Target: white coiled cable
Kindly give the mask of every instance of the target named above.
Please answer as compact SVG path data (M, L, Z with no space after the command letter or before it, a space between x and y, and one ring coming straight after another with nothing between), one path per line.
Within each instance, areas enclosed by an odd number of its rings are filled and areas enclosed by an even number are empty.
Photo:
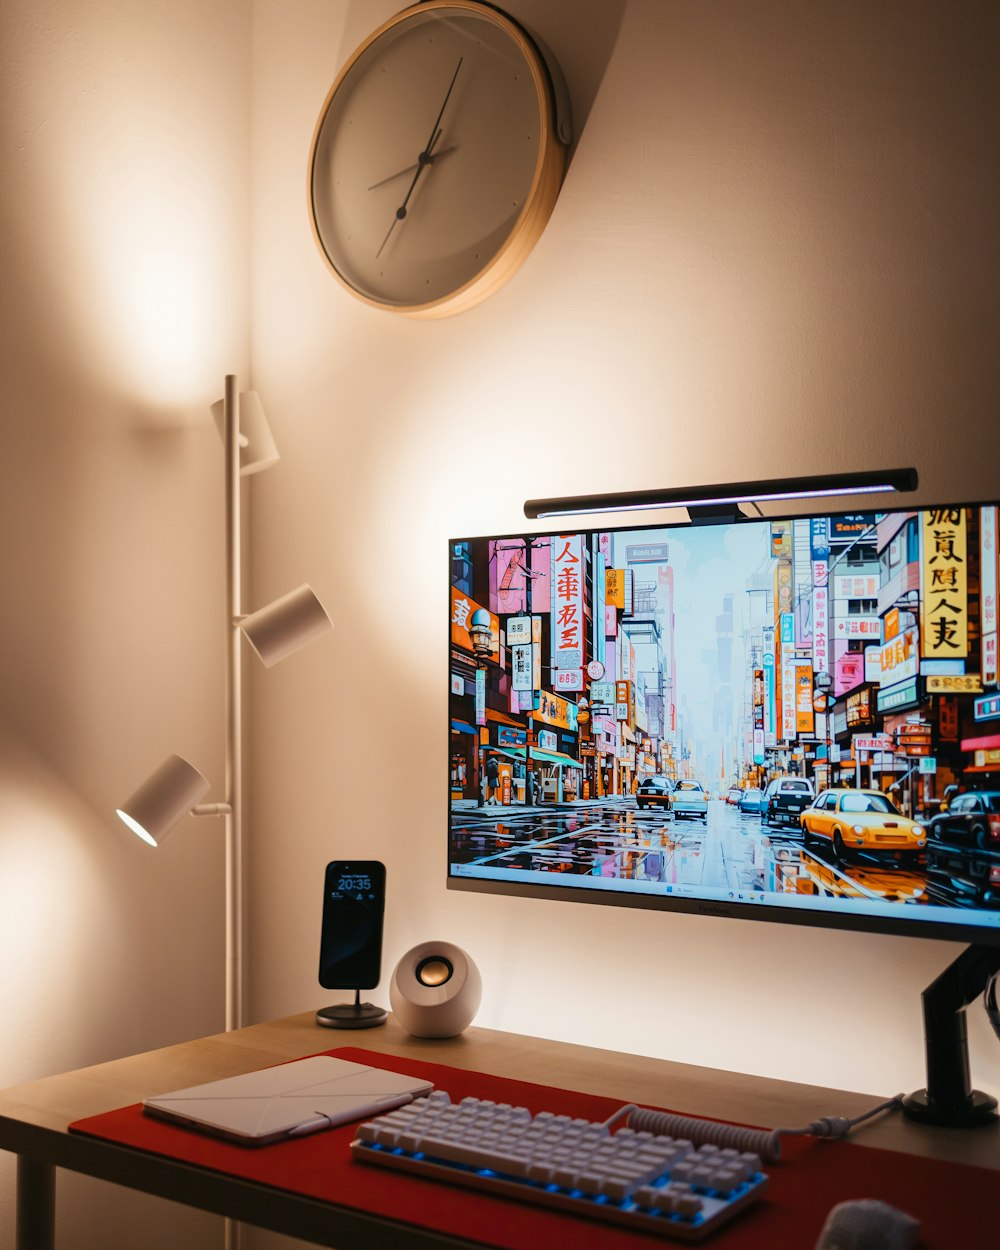
M773 1163L779 1161L781 1151L780 1130L768 1131L637 1108L628 1115L628 1128L691 1141L694 1146L709 1144L757 1154L764 1162Z
M883 1111L900 1108L903 1095L897 1095L855 1118L832 1116L821 1117L805 1127L796 1129L782 1128L763 1130L641 1108L630 1104L619 1109L605 1122L608 1129L626 1115L629 1129L687 1140L695 1146L709 1144L757 1154L764 1163L777 1163L781 1157L781 1137L787 1135L807 1135L836 1138L845 1137L853 1127Z

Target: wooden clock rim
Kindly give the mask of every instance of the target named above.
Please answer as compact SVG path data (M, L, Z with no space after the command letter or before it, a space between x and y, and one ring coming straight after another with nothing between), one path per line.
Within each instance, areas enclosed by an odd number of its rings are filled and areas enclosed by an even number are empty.
M429 319L453 315L482 301L509 280L527 257L542 233L558 197L566 162L566 147L556 135L553 88L545 61L536 44L516 21L493 5L473 0L422 0L394 14L362 41L345 62L327 93L314 128L307 169L307 200L312 234L322 258L339 283L356 298L371 307L407 316ZM485 266L464 285L432 301L418 305L403 305L384 302L355 288L337 268L324 246L315 218L314 173L317 146L332 103L347 76L375 42L399 24L440 9L465 10L489 20L505 32L520 51L531 73L540 109L539 145L534 173L520 213L501 248Z

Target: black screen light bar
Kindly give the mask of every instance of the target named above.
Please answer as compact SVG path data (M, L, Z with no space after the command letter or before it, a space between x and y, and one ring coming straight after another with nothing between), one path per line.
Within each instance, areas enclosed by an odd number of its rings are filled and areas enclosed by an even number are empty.
M901 469L715 485L629 492L612 495L595 495L529 500L524 503L524 515L530 519L597 513L612 513L665 508L717 508L725 505L910 491L917 489L918 477L915 468Z

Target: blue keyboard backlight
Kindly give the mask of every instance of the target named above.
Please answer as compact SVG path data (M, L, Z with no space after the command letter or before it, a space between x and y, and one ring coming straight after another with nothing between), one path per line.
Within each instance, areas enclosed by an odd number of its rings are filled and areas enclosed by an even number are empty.
M537 1159L543 1180L527 1177L528 1165L510 1173L503 1158L489 1158L490 1151L479 1148L479 1135L470 1134L469 1145L450 1125L437 1154L437 1147L410 1150L397 1143L402 1128L413 1135L413 1144L430 1142L426 1132L419 1132L399 1112L389 1122L380 1142L366 1139L377 1134L366 1131L351 1147L352 1155L360 1161L377 1163L406 1172L412 1164L414 1174L516 1198L519 1189L525 1200L592 1219L651 1233L661 1238L702 1242L722 1221L754 1199L766 1188L767 1178L760 1172L729 1189L725 1169L717 1168L718 1175L702 1172L706 1185L678 1183L678 1191L688 1193L694 1201L683 1205L703 1208L689 1215L661 1209L655 1194L649 1194L650 1206L629 1195L619 1198L600 1190L606 1186L585 1180L586 1189L544 1180L546 1174L552 1177L551 1115L538 1136L544 1136L543 1147L515 1153L530 1160ZM604 1143L599 1164L568 1168L567 1181L574 1172L619 1177L623 1174L606 1165ZM671 1185L672 1166L641 1183L658 1189ZM454 1145L461 1161L447 1159ZM420 1108L408 1114L419 1122ZM449 1120L461 1118L457 1111L448 1113ZM584 1151L581 1156L586 1161L591 1157ZM638 1193L638 1179L632 1187Z

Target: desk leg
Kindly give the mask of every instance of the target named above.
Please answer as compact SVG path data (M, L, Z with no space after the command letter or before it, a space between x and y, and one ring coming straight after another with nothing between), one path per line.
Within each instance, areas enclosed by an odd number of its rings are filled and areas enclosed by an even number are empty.
M55 1240L55 1166L19 1155L17 1159L17 1191L16 1250L54 1250Z

